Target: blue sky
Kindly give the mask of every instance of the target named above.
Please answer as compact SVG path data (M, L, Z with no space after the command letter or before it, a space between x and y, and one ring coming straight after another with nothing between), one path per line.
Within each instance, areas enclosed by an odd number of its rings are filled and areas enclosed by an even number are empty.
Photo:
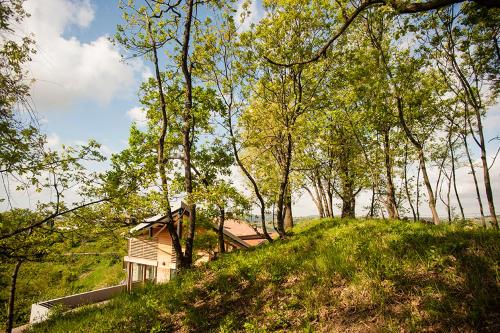
M41 117L43 130L47 133L50 145L56 147L62 144L72 145L84 142L91 138L95 139L103 145L103 150L108 156L113 152L117 152L126 147L129 128L133 120L140 121L141 115L138 97L138 88L143 79L152 74L149 65L139 58L124 64L120 59L120 51L107 39L115 34L116 27L121 21L121 14L116 0L28 0L25 7L32 15L23 24L24 33L33 33L37 44L37 53L29 67L32 76L36 81L32 89L33 104ZM457 173L467 212L471 214L477 213L472 180L465 167ZM500 107L498 104L491 109L485 122L485 135L489 139L500 135ZM307 195L295 199L295 215L316 214L315 206ZM500 211L500 161L490 170L498 209ZM248 21L254 22L264 15L260 2L254 2L249 8L254 12ZM363 193L358 200L360 210L368 202L368 193ZM489 146L490 161L498 146L498 141L493 141ZM436 170L431 170L431 177L436 174ZM248 22L242 28L248 28ZM441 204L440 211L445 212ZM235 179L242 176L234 175Z
M150 65L139 58L126 63L119 61L120 51L107 40L115 34L117 24L123 23L117 0L84 0L80 1L60 0L28 0L25 6L32 16L24 23L25 32L34 34L37 45L37 52L31 65L32 77L36 79L32 92L34 106L42 116L43 127L53 145L78 143L92 138L104 145L105 152L117 152L125 147L131 120L141 121L138 97L138 89L142 80L151 73ZM250 8L254 13L248 22L257 20L262 14L262 7L254 3Z
M139 84L148 72L148 67L139 59L126 64L120 61L120 53L108 40L114 33L117 25L121 20L120 12L115 1L79 1L55 0L33 1L29 0L25 6L32 15L24 24L26 32L33 32L37 45L37 52L30 67L31 74L36 80L32 90L33 104L42 117L42 125L47 134L52 145L78 143L93 138L104 145L105 152L118 151L125 147L131 120L126 111L138 106L137 92Z

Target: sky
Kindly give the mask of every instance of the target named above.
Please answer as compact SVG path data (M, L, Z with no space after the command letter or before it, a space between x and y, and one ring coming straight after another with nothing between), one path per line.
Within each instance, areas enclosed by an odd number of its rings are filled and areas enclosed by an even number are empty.
M118 47L112 44L109 39L116 32L116 25L121 22L121 13L115 0L28 0L24 6L31 15L22 25L23 33L33 33L38 47L29 68L30 75L36 80L32 87L31 93L34 107L40 115L43 131L47 134L49 145L55 148L62 144L71 145L80 144L93 138L103 145L103 152L108 156L126 147L129 129L132 121L140 122L144 120L138 97L138 89L141 82L151 74L151 69L147 63L139 59L123 62ZM457 179L467 215L478 215L472 179L466 168L459 168ZM490 139L500 135L500 105L496 104L488 114L485 124L486 139ZM318 214L308 194L294 197L294 216L302 216ZM500 161L491 168L492 184L496 198L497 211L500 211ZM253 13L240 29L248 29L251 22L256 22L265 14L259 2L254 1L249 8ZM362 207L368 204L369 193L362 193L358 200L358 215L363 213ZM488 145L490 162L499 145L499 141L493 141ZM423 215L427 215L429 211L426 204L422 203ZM242 183L241 175L235 174L235 183ZM432 180L436 178L437 169L430 170ZM437 208L444 215L444 208L441 203ZM242 12L240 0L237 15ZM477 149L473 150L478 161ZM486 209L486 201L483 197L483 202Z

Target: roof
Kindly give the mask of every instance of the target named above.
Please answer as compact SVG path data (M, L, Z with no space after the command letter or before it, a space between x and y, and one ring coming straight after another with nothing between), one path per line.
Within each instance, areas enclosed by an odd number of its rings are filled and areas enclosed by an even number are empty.
M164 225L167 221L167 215L157 214L157 215L147 218L144 220L145 222L140 223L129 230L130 234L131 233L144 229L157 225ZM172 216L174 219L177 218L182 215L189 215L189 211L187 210L187 206L183 203L182 203L180 208L176 209L177 210L172 211Z
M226 229L232 233L237 236L242 236L257 235L257 234L254 228L252 228L248 222L242 220L232 219L226 219L224 222L224 229Z
M130 229L129 232L132 233L143 229L148 227L152 223L141 223L137 225Z
M260 235L261 231L259 228L254 228L246 221L234 219L228 219L224 221L224 228L223 233L237 243L246 248L253 246L256 246L266 241L264 237ZM155 226L164 225L167 221L167 215L156 215L146 219L141 223L130 229L131 233ZM183 204L180 208L172 212L173 219L185 214L188 216L189 212ZM214 228L217 229L217 227L214 223Z
M156 215L145 219L145 222L155 222L162 218L163 216L164 218L164 215L158 214Z
M228 219L224 221L224 230L236 236L241 239L246 243L251 246L255 246L260 244L264 242L265 238L258 234L262 232L258 227L257 231L246 221L234 219Z
M249 243L248 242L243 240L237 236L228 231L224 228L223 232L224 234L225 235L230 238L234 241L246 248L247 248L254 245L251 244Z

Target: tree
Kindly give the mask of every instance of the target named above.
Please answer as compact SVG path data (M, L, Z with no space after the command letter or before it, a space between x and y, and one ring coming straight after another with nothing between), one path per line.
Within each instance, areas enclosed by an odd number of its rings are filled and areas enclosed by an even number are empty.
M267 4L268 14L255 29L242 35L242 41L246 48L244 52L246 59L244 59L249 79L248 91L249 105L242 114L241 123L244 129L243 137L245 144L244 149L249 150L249 155L267 161L269 168L273 168L277 183L276 199L277 227L280 237L285 238L285 206L291 195L290 182L296 142L301 132L301 119L311 108L312 100L325 75L317 75L323 68L323 64L306 68L297 67L285 68L272 65L261 59L266 52L277 54L284 54L291 59L298 54L308 53L311 46L318 42L317 37L322 31L318 27L319 19L322 9L318 4L314 6L303 3L291 3L274 1ZM308 43L299 43L306 39ZM290 29L283 29L287 25ZM305 25L311 29L304 29Z
M59 226L58 221L60 217L70 215L87 207L110 200L101 193L95 193L94 189L85 185L95 183L98 179L98 174L89 171L83 166L83 162L101 162L103 158L96 149L99 147L95 142L91 142L89 146L85 146L78 150L67 148L62 153L46 151L43 161L31 159L17 162L22 165L28 164L29 168L13 169L12 167L1 173L4 180L4 192L8 200L8 210L4 213L0 227L0 252L3 258L2 262L8 259L15 264L12 278L11 293L11 299L7 327L7 331L12 329L14 310L15 285L19 269L23 262L41 260L53 244L62 241L57 236ZM46 199L38 203L35 212L17 209L9 199L11 195L24 192L29 193L40 192ZM70 202L64 202L64 193L73 192L76 186L80 187L79 194L81 199ZM12 185L16 187L14 191L9 191ZM31 157L38 157L36 153Z
M240 194L234 186L228 181L224 179L231 175L231 166L234 162L232 154L228 153L231 145L227 142L223 143L219 138L215 138L214 140L201 146L193 155L193 159L199 167L192 166L197 178L196 180L201 183L196 188L194 195L195 200L205 205L207 214L209 218L217 218L218 222L217 233L219 253L225 253L224 236L224 223L228 209L232 209L234 212L248 208L248 202L244 196Z
M432 55L433 61L441 71L448 87L459 103L465 105L463 110L466 123L465 131L471 134L480 149L481 160L485 190L493 226L498 230L498 223L496 215L486 150L486 141L484 136L482 120L488 107L496 101L499 92L498 81L500 73L498 64L499 60L498 51L498 9L491 9L481 8L471 4L464 4L461 8L450 7L436 12L423 19L420 25L422 42L421 51ZM482 212L482 202L479 208ZM479 22L484 19L485 23ZM416 29L416 25L411 28Z
M431 0L423 2L409 2L397 0L363 0L357 6L350 1L336 1L337 7L332 10L342 13L343 20L338 23L339 26L335 33L311 56L300 58L306 60L294 60L290 61L282 60L266 55L265 57L271 64L287 67L291 67L297 65L303 65L318 61L322 57L327 57L328 51L337 40L347 31L349 27L356 19L361 14L367 11L371 8L378 8L389 9L394 15L423 13L460 3L472 2L477 4L481 7L492 8L500 8L498 2L494 0ZM347 14L348 10L351 14Z
M211 183L197 193L199 196L199 202L205 203L209 212L213 212L208 216L217 218L217 229L218 251L221 254L226 252L224 237L224 224L228 211L233 215L241 215L241 213L249 208L249 204L247 199L239 193L237 189L228 182L223 180L219 180Z
M33 40L28 37L18 38L14 33L11 25L19 22L27 15L22 6L23 1L1 1L0 6L2 42L0 54L0 92L0 174L2 178L3 190L0 200L5 206L0 226L0 252L3 262L10 262L14 264L12 278L7 331L11 332L14 319L14 303L17 277L22 263L28 260L35 260L44 256L49 246L59 241L56 228L58 219L90 206L111 199L87 185L99 180L99 175L89 170L83 163L101 162L104 158L99 151L100 145L91 139L87 145L76 147L63 147L58 151L50 151L46 145L46 136L41 133L37 127L36 114L32 112L29 103L29 85L26 80L24 65L28 62L33 51ZM40 193L43 199L38 202L33 212L17 208L13 195ZM76 197L71 200L65 200L65 195L71 191Z
M386 76L393 93L393 100L392 105L397 111L399 123L407 138L417 151L420 169L427 189L429 207L431 211L434 224L439 224L439 217L437 213L435 191L433 191L427 171L425 152L425 141L432 137L431 134L438 129L443 120L441 112L442 108L440 96L444 94L443 82L439 80L440 76L426 67L425 58L416 59L409 57L409 51L398 54L386 47L385 49L381 39L376 37L383 35L376 32L384 29L382 25L371 25L369 29L373 45L377 49L386 72Z
M193 244L195 234L196 208L192 198L193 189L192 159L194 131L198 125L195 121L195 108L193 99L195 84L193 75L194 67L192 44L196 44L199 31L203 30L197 17L199 7L205 4L207 9L217 5L210 3L204 3L191 0L172 2L161 2L145 0L142 5L138 5L133 1L121 4L127 26L118 26L116 40L123 45L136 56L149 56L155 68L155 82L156 96L159 100L159 109L161 116L161 130L157 140L157 166L161 181L166 213L170 218L167 227L172 237L180 266L185 267L192 266ZM181 139L184 189L187 205L190 212L184 251L173 227L169 199L169 187L165 164L167 160L165 152L165 141L169 127L169 116L167 112L167 103L165 99L164 80L175 89L182 87L176 101L183 95L182 108L169 109L180 116L181 121L179 129L182 134ZM177 71L171 71L167 74L162 75L158 53L164 47L170 47L166 62L179 70L182 75L177 75ZM205 24L210 24L208 19Z
M269 242L273 241L267 230L265 209L266 205L261 189L254 176L250 173L241 156L240 141L240 136L235 123L241 112L241 108L245 105L245 98L241 96L245 80L245 70L241 62L241 55L242 49L239 41L236 24L233 15L234 10L230 6L218 12L213 16L214 25L204 33L197 48L197 57L196 62L200 63L201 72L198 73L202 80L215 89L224 106L219 115L220 119L220 126L226 131L235 162L249 182L260 207L261 226L263 235Z

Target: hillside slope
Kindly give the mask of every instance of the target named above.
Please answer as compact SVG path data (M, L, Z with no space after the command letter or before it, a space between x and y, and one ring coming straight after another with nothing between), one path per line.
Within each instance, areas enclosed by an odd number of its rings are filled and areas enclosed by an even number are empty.
M55 262L34 263L30 262L24 263L19 271L16 296L15 321L16 326L28 323L32 303L49 300L55 298L118 284L125 278L122 261L125 254L126 244L125 240L121 241L105 239L99 242L89 242L77 245L68 249L68 255L61 256L59 261ZM10 276L12 272L12 265L0 264L0 308L0 332L5 326L10 287Z
M279 331L333 332L386 331L500 331L500 288L499 284L500 234L491 230L487 231L467 226L430 226L418 223L390 221L317 220L298 226L289 239L248 251L230 253L204 267L186 272L170 283L137 290L131 295L124 294L104 305L85 308L75 312L54 316L51 320L33 328L32 332L111 331L144 332L167 332L171 331L196 332L210 331L221 332L243 331L252 332Z

